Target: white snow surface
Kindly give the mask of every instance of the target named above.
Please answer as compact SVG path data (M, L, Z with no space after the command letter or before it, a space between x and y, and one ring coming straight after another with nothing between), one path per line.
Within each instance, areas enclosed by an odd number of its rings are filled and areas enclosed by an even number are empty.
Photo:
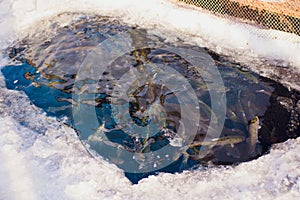
M205 171L201 170L189 171L179 174L170 174L164 173L141 180L137 185L132 185L125 177L122 171L115 166L100 158L93 158L86 152L73 129L68 127L54 118L48 117L39 109L32 105L24 92L12 91L2 88L0 92L1 112L0 119L1 123L0 130L0 199L14 199L18 200L41 199L173 199L271 199L298 199L300 195L300 138L288 141L274 146L269 154L247 163L243 163L235 167L228 167L210 168Z
M195 170L177 174L161 173L157 176L151 176L134 185L129 182L121 170L101 158L93 158L86 152L74 131L55 118L49 117L38 108L31 104L27 96L22 92L6 90L2 74L0 77L0 200L63 199L213 199L300 199L300 138L288 141L273 146L270 153L255 160L232 167L209 168L205 171ZM208 47L216 51L233 57L237 60L247 63L260 63L261 59L270 62L280 62L291 67L295 72L300 70L300 37L291 34L268 30L257 32L254 27L241 25L227 19L218 18L207 13L178 7L169 1L163 0L96 0L79 0L75 1L67 0L0 0L0 48L4 49L17 39L36 32L38 28L48 27L46 21L61 12L79 12L117 17L129 24L134 24L151 29L158 34L164 35L170 40L175 40L179 37L188 42ZM0 65L5 65L4 57ZM293 39L285 40L286 36Z
M220 18L200 9L182 4L175 0L108 0L53 0L49 1L45 0L2 0L0 3L0 27L1 31L0 36L0 45L3 47L7 46L14 38L23 38L24 36L32 34L42 27L47 27L47 21L61 13L68 12L78 12L89 14L104 15L119 18L124 22L131 25L136 25L151 30L157 34L162 35L169 40L176 40L179 38L188 43L204 46L218 53L233 57L235 61L240 62L248 66L253 70L269 77L279 76L280 81L290 87L300 90L300 37L296 35L279 31L262 29L232 20L233 19ZM286 71L287 77L282 77L282 70L274 67L261 67L267 65L280 66ZM295 78L287 75L296 72L299 76ZM48 28L47 32L52 30Z

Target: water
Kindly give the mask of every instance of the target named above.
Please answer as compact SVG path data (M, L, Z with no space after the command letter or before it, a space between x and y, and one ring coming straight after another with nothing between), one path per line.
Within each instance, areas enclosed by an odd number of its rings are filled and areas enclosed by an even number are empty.
M142 178L159 171L170 172L180 172L187 169L199 168L216 164L233 164L251 160L267 152L271 144L299 136L299 115L295 114L296 104L300 98L299 92L289 90L280 84L262 77L250 71L245 67L231 61L208 50L178 42L174 43L166 42L161 38L149 33L145 30L126 26L115 20L103 17L96 17L92 19L84 18L71 25L60 28L55 36L45 41L43 37L23 42L31 44L27 47L21 43L19 47L12 48L8 54L20 64L7 66L2 69L7 88L24 91L35 105L45 110L48 115L55 116L59 118L67 117L69 125L76 129L79 136L92 155L98 154L114 163L125 171L128 178L134 183ZM247 130L248 123L255 115L260 117L262 127L259 132L259 142L255 147L255 151L252 155L245 153L249 145L246 140L236 144L232 148L230 144L222 146L189 148L183 151L180 141L176 143L176 139L180 140L182 135L179 131L183 117L182 103L177 94L185 94L186 90L180 84L177 91L153 80L154 73L149 65L162 65L166 71L169 67L179 73L177 77L163 76L164 80L177 78L178 82L186 80L191 86L199 102L199 108L193 107L201 117L199 123L192 111L189 117L190 124L199 124L196 135L189 142L202 141L207 135L210 123L214 120L214 114L212 110L211 91L203 77L209 78L214 76L210 72L205 70L206 59L209 54L212 58L224 83L225 88L213 88L217 93L226 94L227 103L226 117L221 137L234 136L239 136L247 138L249 134ZM88 76L83 79L78 79L80 68L88 54L92 52L93 48L108 38L130 30L136 30L129 36L135 45L143 47L124 53L110 64L98 79ZM191 49L204 56L203 61L198 67L191 65L186 58L166 50L169 47L180 49ZM132 97L126 102L119 102L118 95L126 85L128 95ZM152 153L168 146L170 147L163 157L154 157ZM199 154L207 149L211 152L198 159L194 156ZM187 97L182 99L188 106L193 102ZM117 112L117 106L124 106L126 112ZM94 117L92 112L96 112L96 125L91 122ZM135 170L127 171L128 165ZM163 48L156 48L157 42ZM187 125L185 132L190 131ZM122 75L132 73L127 77ZM91 85L96 87L89 90ZM167 166L162 160L166 160ZM144 130L139 132L133 130Z

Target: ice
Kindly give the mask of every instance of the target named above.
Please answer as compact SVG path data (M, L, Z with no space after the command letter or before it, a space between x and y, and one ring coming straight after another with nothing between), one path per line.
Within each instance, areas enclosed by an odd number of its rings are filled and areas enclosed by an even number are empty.
M2 110L6 110L7 102L12 102L8 109L12 107L19 108L24 115L23 121L31 120L31 129L20 124L20 119L11 116L1 115L0 142L1 146L0 151L1 159L0 170L1 168L0 180L8 180L5 187L0 188L2 194L8 196L4 199L68 199L67 195L68 191L85 181L89 182L91 177L96 184L104 185L100 188L105 191L107 187L111 190L116 190L115 186L121 186L123 184L130 185L128 180L124 176L120 169L98 158L92 158L85 150L73 129L69 128L61 122L56 121L54 118L47 117L34 106L23 107L21 104L15 105L14 99L26 99L28 103L29 101L24 94L14 91L6 91L7 95L3 95L1 90L2 100ZM43 133L38 132L41 122L45 128ZM83 189L76 189L79 192ZM5 188L10 188L4 192ZM34 118L31 117L34 112ZM83 192L89 192L84 189Z
M0 30L1 28L0 37L0 44L1 48L5 48L9 42L13 37L14 29L12 25L14 23L13 20L10 10L11 10L10 2L8 1L0 1ZM1 52L0 55L1 57Z
M24 93L5 89L2 74L0 77L0 199L10 200L21 199L169 199L300 199L300 138L286 141L285 143L274 145L270 153L250 162L243 163L235 167L225 167L202 169L176 174L161 173L142 180L137 185L132 185L125 177L121 170L99 157L93 158L84 149L75 132L61 121L47 116L38 108L32 105ZM91 15L96 14L116 17L131 25L138 25L166 38L170 41L180 38L187 42L207 47L215 51L232 57L236 60L250 65L255 71L255 65L261 66L266 62L287 66L295 73L300 72L300 37L292 34L271 30L260 30L249 25L241 25L230 20L212 16L208 13L179 7L169 1L163 0L96 0L80 0L76 1L66 0L1 0L0 5L0 45L3 50L14 41L27 35L36 34L38 29L42 30L47 28L54 16L63 12L80 12ZM281 80L294 87L299 88L297 81L285 78ZM73 20L72 16L61 21L61 27ZM270 74L274 70L261 67L265 74ZM5 65L6 61L3 57L0 66ZM43 34L52 32L48 29Z
M163 199L212 199L235 199L248 198L271 199L275 197L285 199L297 199L300 195L300 138L291 140L281 144L274 145L270 153L250 162L243 163L235 167L216 167L191 171L186 171L180 174L170 174L164 173L141 180L137 185L132 185L120 169L99 157L93 158L85 150L73 129L60 122L55 118L46 116L40 109L32 105L24 93L0 88L0 95L0 155L1 159L0 168L0 199L40 199ZM17 109L19 112L10 112L11 109ZM27 127L30 121L30 128Z
M157 199L204 199L213 198L232 199L249 198L270 199L276 197L284 199L297 199L300 194L300 154L300 138L288 141L274 146L269 154L247 163L243 163L235 167L229 167L209 168L205 170L186 171L180 174L170 174L164 173L141 180L138 185L131 185L120 169L100 158L92 158L85 150L73 130L53 118L47 117L31 107L23 107L19 105L13 105L20 108L24 114L31 113L36 113L36 121L33 126L38 126L37 121L43 123L46 130L44 134L39 133L21 125L14 117L1 115L0 119L1 123L0 152L1 159L0 170L0 191L1 199L21 199L25 197L29 199ZM5 96L4 102L23 95L18 92L3 89L0 91L10 95Z
M57 16L60 13L68 13L72 12L90 14L90 15L97 14L119 18L126 23L146 28L161 36L165 37L167 41L177 40L179 38L189 43L207 47L212 50L231 57L235 60L251 67L254 71L259 72L269 77L279 76L284 84L300 90L299 76L293 77L282 78L282 70L272 67L260 67L265 65L280 66L285 70L286 77L292 73L300 74L300 37L296 35L279 31L262 29L250 25L246 25L230 19L221 18L195 8L186 8L183 6L177 6L178 2L174 0L144 0L143 2L136 0L114 0L110 1L102 0L80 0L76 1L64 0L54 0L50 1L42 0L18 0L14 1L6 0L1 1L0 13L1 17L0 23L0 27L2 31L0 35L0 42L7 45L12 39L17 37L22 38L28 35L33 35L39 32L45 34L51 34L52 29L43 30L54 21L53 16ZM65 18L61 24L62 26L75 19L71 17Z

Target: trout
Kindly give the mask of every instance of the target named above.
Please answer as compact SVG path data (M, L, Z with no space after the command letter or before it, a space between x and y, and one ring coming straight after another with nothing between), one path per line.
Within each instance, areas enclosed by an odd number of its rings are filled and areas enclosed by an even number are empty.
M248 147L248 153L249 155L253 153L255 151L257 140L258 142L258 131L260 127L259 124L259 120L258 116L255 116L249 123L248 129L249 135L247 139L247 142L249 146Z
M220 146L231 145L232 148L234 145L235 144L243 142L245 139L245 137L243 136L227 136L225 137L219 138L215 138L209 141L201 141L193 142L193 143L189 145L189 148L200 146L210 146L208 147Z

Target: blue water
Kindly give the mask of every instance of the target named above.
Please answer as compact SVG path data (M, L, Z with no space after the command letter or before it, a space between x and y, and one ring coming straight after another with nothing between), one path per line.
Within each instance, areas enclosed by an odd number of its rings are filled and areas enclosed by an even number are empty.
M77 128L82 127L82 130L76 130L82 139L86 139L89 135L94 133L95 129L89 130L85 130L87 126L76 126L72 118L72 103L60 100L63 99L72 99L72 94L49 86L49 82L54 81L41 77L36 68L25 62L24 64L16 66L7 66L2 69L2 72L5 77L6 85L8 89L20 90L25 92L29 97L31 99L32 103L41 108L50 116L54 116L58 118L67 117L69 125ZM190 159L187 160L187 162L183 162L183 156L180 156L176 161L165 167L156 171L152 171L147 173L125 173L128 178L134 183L136 183L141 179L150 175L154 175L158 172L181 172L184 170L192 169L199 166L199 161ZM105 128L109 129L115 127L115 122L111 115L111 108L109 103L106 99L105 95L101 94L97 96L99 102L103 101L97 107L86 105L86 106L96 110L97 115L100 125L105 121ZM134 148L133 138L120 130L112 131L106 136L113 142L128 146ZM227 118L225 122L226 129L230 130L237 129L246 133L246 125L241 122L235 122ZM103 148L111 148L105 145L103 147L99 146L93 148L101 155L108 158L118 157L117 152L107 155L102 155L101 152L104 152ZM224 162L232 163L242 161L242 160L230 158L223 155L217 160ZM237 102L234 97L235 93L228 93L228 97L227 95L229 105L233 105ZM159 144L155 145L162 146L166 145L169 143L167 139L161 139ZM223 77L228 88L232 84L229 77L227 82L227 77ZM24 76L25 73L30 73L32 78L28 80ZM151 152L160 148L153 145ZM230 68L225 69L223 66L220 71L230 70ZM201 164L205 164L207 160L203 160ZM159 133L157 133L155 137L159 137ZM265 98L266 104L269 99ZM228 131L223 133L228 135ZM36 82L41 84L32 84ZM206 98L207 94L205 94L204 99ZM122 164L118 166L122 168ZM124 141L128 142L125 145Z

